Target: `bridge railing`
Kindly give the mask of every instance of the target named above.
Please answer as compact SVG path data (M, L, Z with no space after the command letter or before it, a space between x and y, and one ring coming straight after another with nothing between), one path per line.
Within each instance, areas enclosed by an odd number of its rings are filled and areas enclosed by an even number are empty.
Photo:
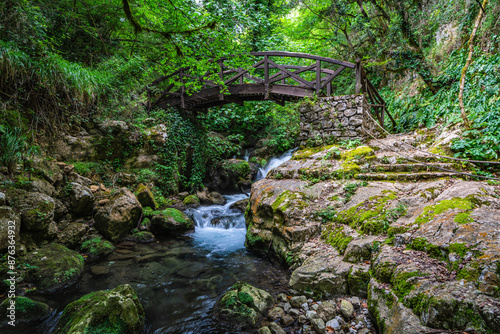
M241 104L246 100L272 100L280 104L308 96L332 96L332 82L346 69L354 69L356 74L356 94L362 93L366 94L374 114L383 127L386 112L395 126L392 116L387 113L385 102L368 79L358 59L356 64L339 60L302 53L294 53L278 51L266 51L249 53L258 60L246 69L231 66L230 61L234 56L223 57L216 61L215 69L208 71L202 76L194 76L188 67L181 68L170 74L157 79L142 90L147 92L147 106L148 110L154 107L175 107L183 109L205 109L212 106L228 103L237 103ZM299 65L281 64L277 62L276 58L295 58L299 60L314 61L309 65ZM163 83L167 85L161 89L154 88ZM189 89L193 86L197 89Z

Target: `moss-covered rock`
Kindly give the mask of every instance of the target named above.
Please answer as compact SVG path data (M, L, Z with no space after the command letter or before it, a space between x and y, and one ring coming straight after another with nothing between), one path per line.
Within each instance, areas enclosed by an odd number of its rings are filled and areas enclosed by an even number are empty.
M92 261L96 260L101 259L112 253L115 249L115 246L107 240L103 240L101 236L97 235L93 235L89 239L82 243L81 247L81 251L86 254L89 260Z
M127 284L118 286L114 289L105 291L98 291L88 294L66 306L53 334L99 333L116 334L138 334L142 332L144 328L145 316L144 310L139 299L133 289Z
M153 216L151 220L151 227L154 234L161 235L174 235L181 234L190 230L194 230L194 224L193 220L189 218L185 213L173 208L169 208L162 211L156 211Z
M19 236L21 224L21 220L20 215L15 212L11 207L5 206L0 206L0 251L7 249L8 246L11 245L10 240L14 240L11 242L14 243L19 240Z
M122 188L119 193L113 196L108 203L99 208L95 216L95 226L97 230L107 238L115 242L120 240L127 236L130 230L138 224L142 211L142 207L135 195L126 188Z
M11 315L14 308L15 320L15 324L24 324L39 321L50 313L51 308L47 304L40 302L35 301L29 298L22 296L17 296L17 297L5 299L0 305L0 314L2 319L0 323L0 328L4 326L10 326L6 323L10 320L9 315Z
M21 212L21 216L22 228L29 231L46 231L49 225L52 221L54 217L54 210L55 204L54 199L47 195L42 193L32 192L34 193L25 193L13 198L14 207Z
M53 243L32 252L24 257L20 262L24 272L25 282L32 283L36 286L38 291L44 293L52 293L61 290L70 286L77 282L83 272L84 266L84 259L80 254L61 245Z
M145 207L149 207L153 209L154 210L159 207L158 206L158 205L153 194L149 188L145 185L141 183L137 186L136 193L136 195L138 200L144 208Z
M273 304L273 299L271 295L265 291L257 288L245 282L238 282L231 287L229 291L225 293L217 303L217 314L221 320L236 328L251 327L256 325L262 314L265 310L270 308Z
M185 205L195 206L199 206L200 205L200 201L198 197L195 195L188 195L188 196L184 198L183 203Z
M153 242L155 239L153 233L146 231L142 231L134 233L125 239L125 240L139 243L146 243Z

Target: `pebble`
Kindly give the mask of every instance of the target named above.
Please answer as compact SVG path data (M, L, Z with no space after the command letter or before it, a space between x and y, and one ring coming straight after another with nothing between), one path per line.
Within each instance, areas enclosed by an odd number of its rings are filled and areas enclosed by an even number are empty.
M273 322L268 325L268 326L272 334L286 334L284 330L278 324L274 322Z
M352 318L354 311L353 305L347 300L342 300L341 303L340 308L341 312L344 316L344 317L348 319Z
M282 293L281 293L277 296L277 300L280 302L284 302L284 303L288 302L288 298L286 294Z
M297 309L292 308L288 313L293 316L296 317L297 317L302 313Z
M316 331L318 333L322 334L324 333L326 328L323 320L319 318L314 318L316 319L311 320L313 327Z
M260 328L259 328L257 333L260 334L272 334L270 330L267 326L265 326Z
M317 311L317 310L319 306L318 304L312 304L310 308L315 311Z
M299 323L303 324L307 322L308 320L306 316L302 314L300 314L298 319Z
M295 296L290 299L290 304L294 307L299 307L303 304L306 303L307 305L307 300L305 296Z
M282 326L287 326L293 323L295 320L293 316L286 314L282 319L281 317L281 323L284 325Z
M356 310L360 308L360 301L358 297L352 297L348 299L350 301L354 308Z
M291 304L287 302L288 303L284 303L282 307L285 312L288 313L292 308Z
M4 193L0 192L0 205L6 205L6 197Z
M340 325L337 319L333 319L331 320L326 323L326 327L331 327L335 329L336 330L340 329Z
M307 311L306 314L306 318L310 320L311 320L317 317L317 315L316 311Z
M268 317L272 320L278 320L285 316L285 311L280 307L273 307L268 313Z
M309 305L307 303L303 303L301 306L302 309L306 311L310 310L309 309Z

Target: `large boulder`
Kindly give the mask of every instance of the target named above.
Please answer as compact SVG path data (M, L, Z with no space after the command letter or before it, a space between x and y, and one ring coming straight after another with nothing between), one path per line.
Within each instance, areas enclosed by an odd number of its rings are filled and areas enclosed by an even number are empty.
M51 310L50 306L44 303L35 301L29 298L21 296L16 296L18 297L5 299L0 305L0 314L2 318L0 322L0 328L10 326L8 322L15 319L15 324L25 324L35 322L40 320L49 314Z
M52 221L54 217L54 211L55 203L53 198L45 194L37 192L27 193L23 195L17 196L14 201L14 207L20 211L22 224L23 229L30 231L46 231L49 225Z
M193 220L189 218L185 213L173 208L169 208L162 211L156 211L153 216L151 220L151 228L154 234L159 235L163 234L172 235L182 234L183 233L194 229L194 224Z
M71 182L67 188L69 195L69 206L72 212L79 215L87 216L92 214L93 207L94 203L94 196L91 190L87 187L75 182Z
M137 188L136 193L137 198L143 207L149 207L153 209L154 211L158 206L158 205L152 192L148 187L141 183L140 183Z
M10 207L6 206L0 206L0 250L5 250L10 245L9 241L12 240L14 244L18 239L19 241L19 236L21 224L21 219L19 215Z
M115 242L119 241L128 235L129 230L137 225L142 212L142 207L135 195L126 188L121 188L119 193L115 195L103 206L99 208L94 218L96 229L107 238Z
M222 321L234 327L238 328L251 327L256 325L264 311L270 308L274 302L272 296L268 293L249 284L244 282L238 282L231 287L229 291L225 293L217 303L217 314Z
M97 291L88 294L66 306L53 334L99 333L122 333L139 334L144 330L145 313L139 299L133 289L127 284L118 286L114 289Z
M52 243L32 252L19 261L24 264L24 272L25 282L35 284L39 293L53 293L75 284L83 273L84 265L84 259L80 254L61 245Z

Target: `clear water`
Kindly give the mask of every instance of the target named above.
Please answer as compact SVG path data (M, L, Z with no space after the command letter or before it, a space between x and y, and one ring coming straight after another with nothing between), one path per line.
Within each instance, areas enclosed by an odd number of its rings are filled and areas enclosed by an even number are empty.
M129 283L137 293L146 311L147 324L145 333L165 334L170 333L232 333L229 329L222 328L213 317L213 308L218 298L238 280L246 281L273 294L285 292L289 277L285 271L250 253L244 248L245 226L243 214L228 207L238 200L246 198L246 194L226 196L228 203L223 206L206 206L195 209L190 209L186 212L196 221L196 232L186 234L183 238L161 240L156 243L145 244L121 243L113 254L103 261L86 266L86 271L78 285L72 290L63 295L55 295L46 297L31 296L35 299L46 302L55 309L50 317L37 327L22 328L18 326L12 333L51 333L55 326L65 305L92 291L113 288L121 284Z
M291 159L292 156L295 149L292 149L287 151L280 156L271 158L267 164L264 167L260 168L256 177L256 180L260 180L266 177L270 170L279 166L283 163Z

